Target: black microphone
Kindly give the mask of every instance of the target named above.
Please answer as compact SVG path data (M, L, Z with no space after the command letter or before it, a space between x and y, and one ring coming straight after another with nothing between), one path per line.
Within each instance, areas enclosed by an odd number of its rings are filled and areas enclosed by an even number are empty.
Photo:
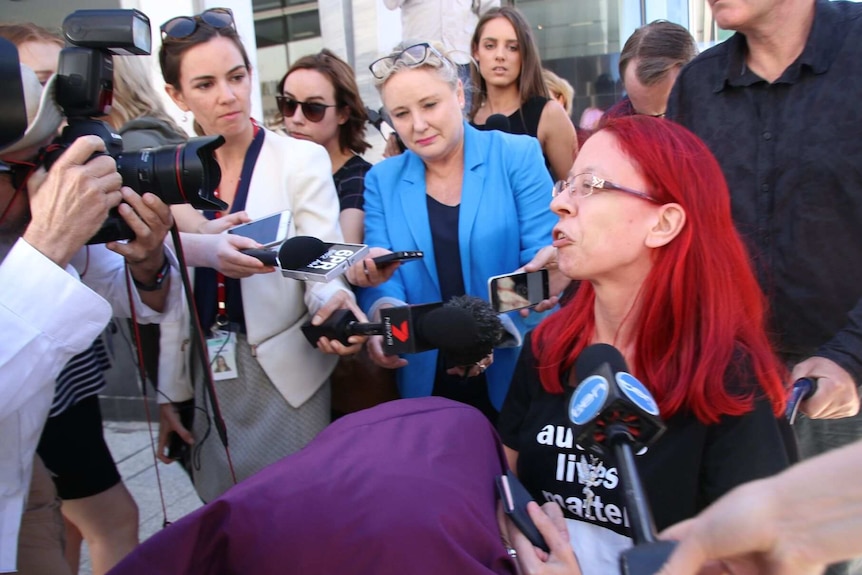
M304 281L327 282L342 274L354 263L362 259L368 251L368 246L363 244L326 243L312 236L295 236L284 241L277 251L265 249L245 249L240 252L256 258L268 265L280 268L283 276Z
M675 546L674 542L656 540L656 531L649 504L635 462L635 450L650 445L663 434L665 426L659 415L658 405L643 384L630 374L622 355L615 347L605 344L595 344L584 349L576 362L576 376L580 382L569 403L568 414L577 443L604 455L610 447L618 465L635 546L619 554L622 575L651 575L657 572L667 560Z
M486 119L486 123L484 125L484 130L488 131L491 130L497 130L508 133L511 131L509 118L502 114L492 114Z
M256 258L266 265L276 267L284 267L293 268L308 264L326 252L328 246L319 239L311 236L296 236L283 241L278 250L270 249L258 249L252 248L240 250L244 254Z
M308 321L301 328L311 346L317 347L317 342L321 335L349 346L348 338L354 335L383 335L383 350L386 355L417 353L438 348L450 357L454 356L463 365L474 363L489 354L502 338L502 324L487 302L471 296L458 296L445 304L437 303L393 307L381 310L381 321L377 323L361 323L350 310L341 309L336 311L322 325L314 326Z
M442 322L442 316L429 317L427 330L440 334L447 342L446 346L436 346L444 350L447 367L468 366L477 362L484 358L503 340L504 328L497 313L488 302L477 297L466 295L452 297L443 307L463 312L462 316L470 318L470 321L464 321L459 324L451 321Z

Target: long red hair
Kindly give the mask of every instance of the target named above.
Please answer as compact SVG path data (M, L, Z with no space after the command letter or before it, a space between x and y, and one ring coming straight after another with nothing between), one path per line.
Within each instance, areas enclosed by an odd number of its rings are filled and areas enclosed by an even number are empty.
M702 423L716 423L722 415L740 415L752 410L755 395L767 396L777 416L785 410L784 367L773 353L765 327L766 303L756 279L747 252L732 222L728 188L719 164L703 142L685 128L667 120L643 116L615 118L600 128L613 134L621 151L633 161L646 181L649 192L663 203L679 203L685 211L687 220L677 238L653 252L653 266L640 289L639 315L628 320L635 322L634 365L629 366L654 395L665 419L681 411L693 413ZM542 385L549 393L563 393L561 378L591 340L595 327L594 306L595 292L589 281L584 280L571 301L535 328L532 346ZM737 391L726 387L727 376L752 374L760 384L760 390Z

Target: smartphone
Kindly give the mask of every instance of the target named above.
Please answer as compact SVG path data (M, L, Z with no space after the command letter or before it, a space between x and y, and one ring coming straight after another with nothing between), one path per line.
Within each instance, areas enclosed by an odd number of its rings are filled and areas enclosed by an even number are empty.
M491 277L488 281L489 299L493 308L500 313L512 311L533 306L549 298L549 282L547 269L542 269L535 272L521 272Z
M420 259L424 257L424 253L421 251L399 251L372 258L376 266L380 267L391 263L408 261L415 259Z
M261 244L266 248L271 248L283 242L287 236L292 215L290 210L286 210L243 224L238 225L228 230L227 233L251 238Z
M325 244L327 251L313 261L303 266L296 268L286 268L282 267L281 271L283 276L303 281L328 282L342 274L353 264L363 259L368 252L368 246L363 244L337 244L330 243Z
M529 515L527 509L527 504L533 500L524 486L510 470L504 475L497 476L496 481L504 512L527 538L531 544L549 553L549 548L543 537Z

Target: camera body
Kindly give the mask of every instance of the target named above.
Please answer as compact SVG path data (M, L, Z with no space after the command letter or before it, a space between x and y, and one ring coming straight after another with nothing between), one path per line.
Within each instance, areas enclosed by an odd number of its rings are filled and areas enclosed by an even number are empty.
M226 209L227 205L216 197L214 192L220 182L221 172L212 152L225 141L221 136L193 138L184 144L164 146L133 153L123 153L122 139L106 122L96 119L110 113L113 95L113 55L150 55L151 41L149 18L138 10L107 9L103 10L79 10L66 17L63 24L63 32L68 45L61 51L58 68L55 99L69 122L63 131L42 153L42 161L48 170L66 148L83 135L98 135L106 144L106 154L114 158L123 183L139 194L151 192L168 204L189 203L197 209ZM134 239L134 234L115 208L89 244Z

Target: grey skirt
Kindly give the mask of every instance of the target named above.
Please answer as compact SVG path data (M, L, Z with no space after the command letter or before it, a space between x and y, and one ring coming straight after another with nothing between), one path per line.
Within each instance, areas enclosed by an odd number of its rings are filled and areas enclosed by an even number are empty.
M216 396L226 427L231 460L238 482L254 474L263 468L304 447L330 422L331 387L328 379L308 401L298 408L292 408L273 384L254 357L244 334L237 334L236 359L239 378L215 382ZM228 465L228 459L212 418L212 406L202 378L198 375L194 379L195 409L193 427L195 439L190 462L192 479L198 494L204 502L213 500L234 485ZM201 366L197 361L192 369L199 372Z

